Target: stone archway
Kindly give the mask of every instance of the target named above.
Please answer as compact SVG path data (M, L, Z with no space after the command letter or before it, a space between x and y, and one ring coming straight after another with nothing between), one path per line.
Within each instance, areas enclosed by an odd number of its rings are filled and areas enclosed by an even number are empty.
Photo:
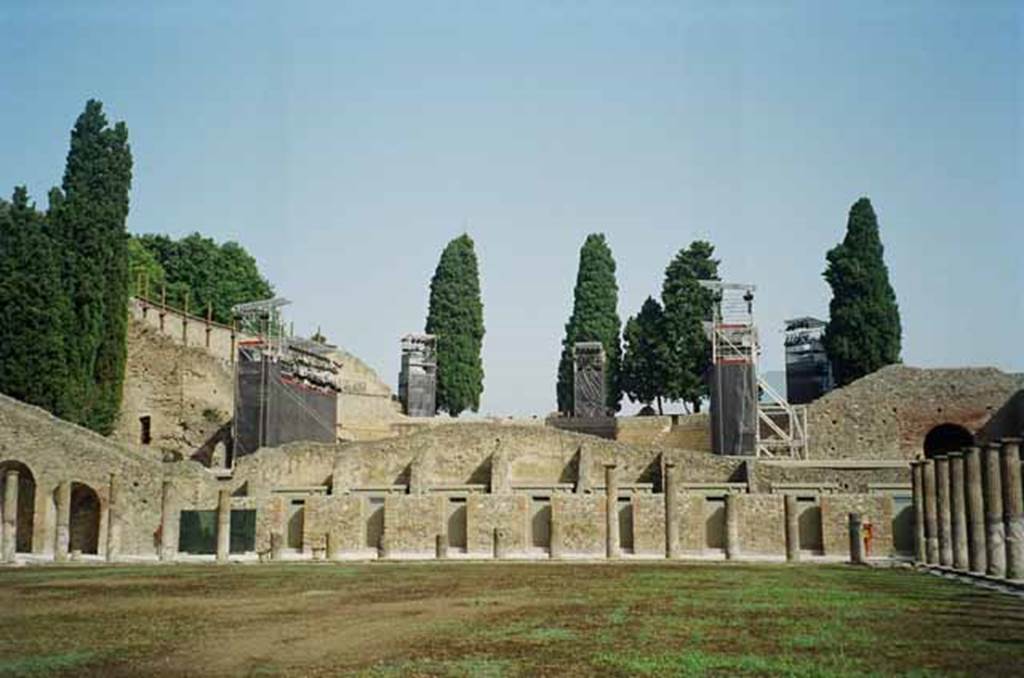
M70 536L70 548L72 552L78 551L84 554L98 554L101 506L98 494L89 486L83 483L73 482L71 487L69 532Z
M7 481L8 472L12 470L17 471L16 534L16 540L15 553L32 553L33 543L36 485L35 478L28 466L21 462L10 460L0 462L0 514L2 514L6 503Z
M946 423L933 427L926 436L923 445L923 450L926 458L931 458L937 455L942 455L950 452L959 451L974 444L974 436L965 427L952 423Z

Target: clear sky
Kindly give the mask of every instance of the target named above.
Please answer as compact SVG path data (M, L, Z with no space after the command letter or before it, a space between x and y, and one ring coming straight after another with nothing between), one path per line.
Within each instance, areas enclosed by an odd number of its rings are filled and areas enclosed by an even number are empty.
M822 277L825 252L842 238L848 207L862 194L874 202L903 319L903 361L918 366L988 365L1024 372L1024 5L1020 2L553 2L90 3L5 0L0 8L0 189L24 182L38 201L61 177L70 127L90 96L102 100L111 119L127 121L135 163L129 230L180 235L193 231L243 243L291 306L297 330L309 334L320 324L329 339L360 355L391 384L397 381L400 335L423 328L430 278L443 245L465 229L477 241L486 324L484 414L542 414L553 410L555 370L582 241L589 232L604 231L617 258L622 320L660 289L664 268L676 251L698 237L715 243L726 280L757 283L756 313L764 345L762 370L782 368L781 322L797 314L827 317L828 288Z

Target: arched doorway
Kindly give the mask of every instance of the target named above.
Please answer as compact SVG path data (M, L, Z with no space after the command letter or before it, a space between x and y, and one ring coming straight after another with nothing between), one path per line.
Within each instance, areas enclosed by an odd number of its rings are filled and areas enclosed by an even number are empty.
M82 483L73 482L71 488L70 513L70 548L71 552L78 551L84 554L98 554L100 512L100 502L97 493L90 487Z
M35 510L35 498L36 484L33 474L25 464L15 461L0 462L0 514L5 501L7 471L12 469L18 471L17 512L16 545L16 553L32 553Z
M937 455L942 455L961 450L974 444L974 436L964 427L956 424L946 423L932 428L925 437L924 444L925 458L931 458Z

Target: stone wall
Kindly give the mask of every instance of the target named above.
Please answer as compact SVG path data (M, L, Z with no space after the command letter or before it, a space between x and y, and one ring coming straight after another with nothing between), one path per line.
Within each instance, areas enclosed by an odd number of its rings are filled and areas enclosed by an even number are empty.
M313 496L306 499L303 529L303 548L327 550L329 539L333 549L352 552L365 550L364 546L366 527L365 522L364 497L348 495L344 496Z
M825 495L821 497L821 516L824 553L828 556L849 556L849 513L860 512L862 520L872 524L873 538L871 556L889 556L893 550L892 528L893 506L892 498L884 495Z
M507 545L510 552L521 552L527 549L529 542L529 496L520 494L496 495L472 494L467 497L467 552L484 556L493 554L494 529L499 528L507 532L509 541Z
M445 509L446 496L438 495L394 495L385 497L384 512L384 539L388 553L433 554L435 549L436 535L444 533Z
M665 498L663 494L634 494L631 500L632 504L634 548L635 554L652 555L663 555L665 551Z
M851 493L867 493L873 484L906 484L909 488L910 478L909 462L894 460L861 461L856 460L817 461L787 460L760 460L749 463L751 492L763 493L776 492L800 485L809 489L816 488L826 492Z
M149 417L151 439L149 446L158 460L166 452L185 459L200 451L208 461L219 441L222 459L230 442L229 423L233 414L233 376L229 366L200 348L187 348L160 333L150 325L133 318L129 321L125 378L121 410L112 438L126 443L141 444L141 417Z
M705 530L704 507L705 497L701 494L686 492L677 492L676 509L679 545L680 549L684 554L701 554L705 548Z
M583 495L557 494L552 496L551 506L552 510L552 522L557 525L552 538L552 547L567 555L602 555L605 551L606 519L606 501L603 495ZM556 536L559 541L555 544Z
M959 425L974 433L981 431L990 418L1022 387L1022 376L1007 374L991 368L925 369L891 365L820 398L808 407L809 459L912 459L922 453L924 439L932 428L947 423Z
M745 554L784 556L786 552L785 529L784 496L779 495L738 494L736 498L736 505L739 512L738 523L739 529L740 553Z

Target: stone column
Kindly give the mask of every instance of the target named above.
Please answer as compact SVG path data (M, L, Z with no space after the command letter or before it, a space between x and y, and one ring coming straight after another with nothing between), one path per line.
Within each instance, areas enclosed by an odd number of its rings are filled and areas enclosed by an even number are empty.
M984 483L987 565L987 575L995 577L1004 577L1006 564L1004 513L1002 500L1000 451L998 443L991 443L984 449Z
M863 564L865 560L864 540L862 534L862 520L859 513L850 513L848 518L849 522L850 556L851 562L855 564Z
M115 473L110 475L108 502L108 525L106 558L107 562L114 562L120 557L122 519L121 496L121 478Z
M561 531L562 527L558 516L555 510L555 498L552 496L551 509L550 532L550 538L549 555L551 559L558 559L562 557L563 548Z
M608 462L605 466L606 494L606 558L618 558L620 554L619 531L619 518L617 505L618 495L618 482L616 465Z
M786 559L790 562L796 562L800 559L799 536L799 518L797 500L795 495L787 494L784 497L785 526L786 546Z
M3 562L14 562L17 542L17 530L18 522L17 518L18 506L19 473L17 469L8 469L5 475L3 510L2 552Z
M938 507L936 493L936 480L934 460L922 461L924 498L926 545L926 562L930 565L937 565L939 561L938 532Z
M925 513L924 509L923 462L915 461L911 463L912 490L914 514L914 529L915 563L922 564L926 562Z
M217 531L216 560L219 564L228 562L230 546L230 528L231 504L230 491L227 489L220 489L218 495L217 522Z
M509 532L503 528L495 528L493 538L493 555L495 559L505 559L508 557L509 545Z
M435 540L435 557L440 560L442 559L446 559L448 554L448 539L446 534L441 533L436 535Z
M949 464L947 456L937 456L935 460L936 478L936 490L938 513L939 564L944 567L952 567L953 563L952 530L949 472Z
M64 562L68 560L70 551L70 515L71 493L71 481L66 480L59 483L56 494L56 537L54 551L54 558L56 562Z
M953 565L956 570L967 571L969 566L966 503L964 468L963 454L958 452L949 454L950 490L951 496L952 530Z
M972 572L984 574L987 568L987 562L983 488L981 454L980 447L972 446L965 452L965 477L967 504L969 543L969 567Z
M675 464L671 462L666 462L664 469L665 474L663 490L664 494L665 522L665 541L666 557L671 559L679 557L679 543L677 517L677 506L675 470Z
M738 558L740 551L739 526L738 494L730 493L725 496L725 526L726 530L725 541L725 553L726 559L731 560Z
M1003 438L1001 452L1002 481L1006 552L1006 578L1016 580L1024 579L1024 500L1022 496L1020 448L1020 438Z
M171 480L164 480L162 484L160 542L159 560L164 561L173 561L176 556L177 546L173 537L175 530L174 524L173 485Z

